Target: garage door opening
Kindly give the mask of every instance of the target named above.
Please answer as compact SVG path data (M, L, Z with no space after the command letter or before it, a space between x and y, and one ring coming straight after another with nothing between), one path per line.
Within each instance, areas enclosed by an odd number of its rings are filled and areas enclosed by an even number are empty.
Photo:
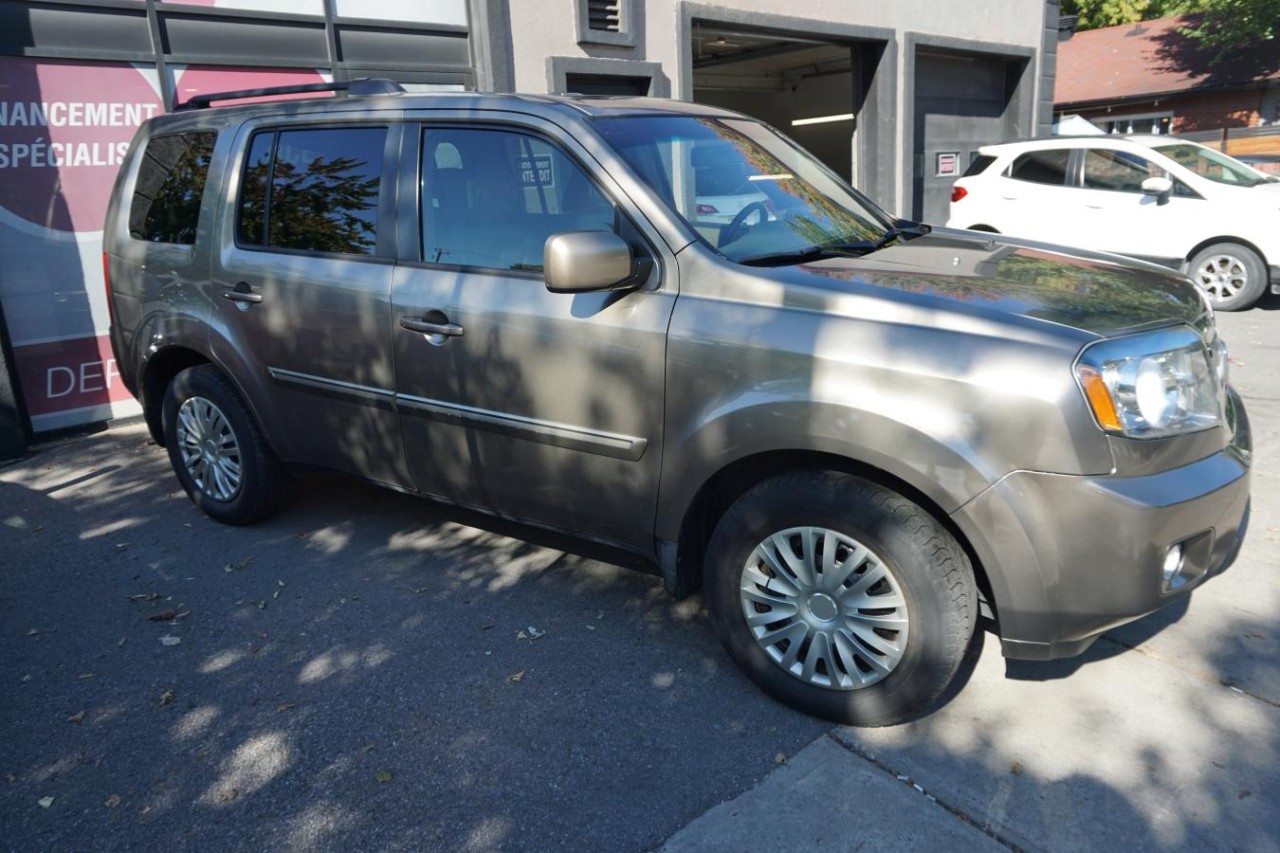
M793 138L844 179L858 186L862 178L874 173L872 146L859 144L858 127L871 75L865 70L878 62L882 48L877 42L834 42L818 34L758 31L694 20L691 34L693 101L734 110L764 120ZM858 187L874 197L867 186Z

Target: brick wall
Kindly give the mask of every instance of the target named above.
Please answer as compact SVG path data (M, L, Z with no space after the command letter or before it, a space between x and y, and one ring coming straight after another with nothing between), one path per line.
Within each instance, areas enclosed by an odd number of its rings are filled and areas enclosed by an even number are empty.
M1263 89L1242 89L1218 93L1181 95L1163 98L1158 101L1130 102L1107 109L1080 109L1079 114L1091 120L1106 121L1115 116L1163 112L1174 112L1173 132L1177 133L1238 127L1254 127L1259 125Z

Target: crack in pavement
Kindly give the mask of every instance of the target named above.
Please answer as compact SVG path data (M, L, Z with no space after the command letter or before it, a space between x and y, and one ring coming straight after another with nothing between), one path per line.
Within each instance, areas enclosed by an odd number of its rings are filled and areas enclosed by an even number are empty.
M989 826L976 821L962 809L926 792L922 786L914 781L906 774L900 773L873 755L855 741L844 737L839 729L833 729L827 733L827 737L841 747L863 759L877 769L891 776L897 781L915 789L928 800L934 803L963 822L982 832L994 841L1014 853L1025 853L1024 849Z

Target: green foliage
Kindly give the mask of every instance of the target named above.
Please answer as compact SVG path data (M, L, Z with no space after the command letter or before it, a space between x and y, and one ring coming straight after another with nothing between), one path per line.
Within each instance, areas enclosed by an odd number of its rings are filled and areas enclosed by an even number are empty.
M1196 26L1182 28L1180 32L1195 39L1215 53L1214 62L1221 60L1229 51L1259 42L1274 40L1280 28L1280 0L1197 0L1192 11L1203 12L1203 16Z
M1196 0L1062 0L1061 10L1064 15L1079 15L1078 30L1085 30L1133 23L1181 14L1201 4Z

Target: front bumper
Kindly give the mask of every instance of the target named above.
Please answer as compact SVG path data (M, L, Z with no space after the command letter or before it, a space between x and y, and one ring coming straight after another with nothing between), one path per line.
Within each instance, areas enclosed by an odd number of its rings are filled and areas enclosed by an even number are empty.
M1167 606L1233 563L1248 527L1251 443L1247 418L1238 397L1231 391L1233 437L1229 447L1207 458L1175 469L1140 477L1058 475L1023 471L1011 474L954 513L953 518L970 539L990 583L1005 657L1042 660L1073 656L1084 651L1105 631ZM1183 542L1193 580L1166 592L1161 571L1170 546Z

